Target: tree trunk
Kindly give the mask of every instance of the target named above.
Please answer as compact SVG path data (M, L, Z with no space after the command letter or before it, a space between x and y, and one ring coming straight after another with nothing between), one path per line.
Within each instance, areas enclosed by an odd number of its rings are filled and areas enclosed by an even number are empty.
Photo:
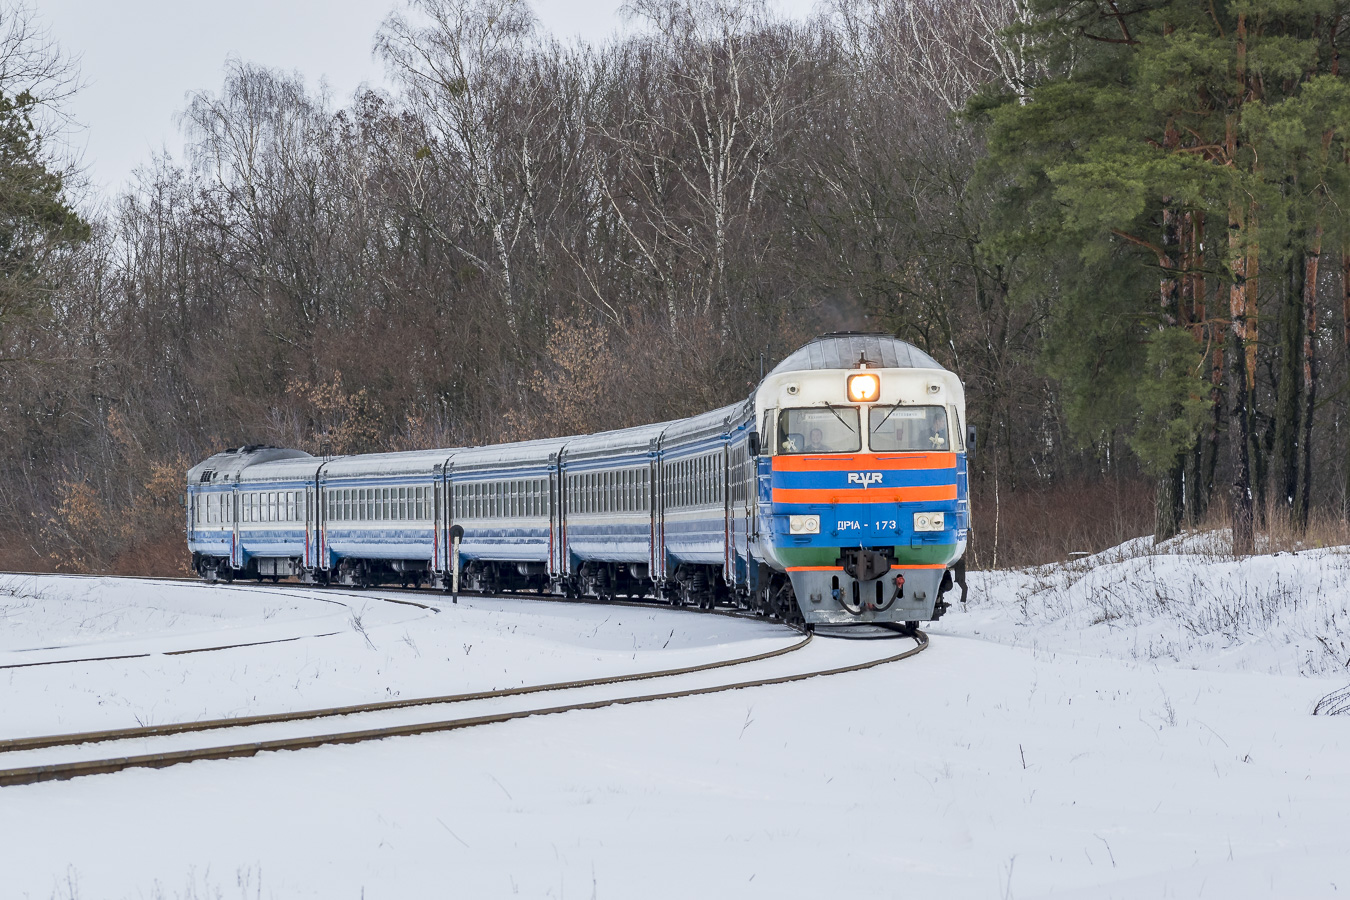
M1180 532L1183 513L1185 464L1188 456L1183 454L1174 464L1171 470L1158 478L1155 495L1155 526L1154 541L1155 545L1174 537Z
M1289 261L1288 288L1279 316L1278 369L1272 457L1274 502L1279 509L1292 522L1299 482L1299 446L1303 380L1301 374L1303 343L1303 312L1302 307L1303 253L1294 253Z
M1203 250L1205 234L1205 213L1201 210L1193 213L1191 221L1192 230L1191 237L1191 255L1189 264L1192 302L1190 316L1190 321L1198 326L1205 322L1206 312L1206 283L1204 275L1204 254ZM1200 335L1197 329L1197 340Z
M1161 273L1160 286L1160 304L1163 329L1176 327L1181 320L1181 285L1178 280L1178 263L1184 256L1185 250L1182 244L1182 217L1177 210L1173 197L1163 197L1163 229L1161 244L1163 252L1159 259ZM1158 477L1155 494L1155 545L1176 536L1180 530L1184 505L1184 483L1185 453L1176 456L1167 472ZM1166 147L1174 149L1179 139L1177 129L1169 121L1164 142Z
M1240 201L1230 203L1229 220L1229 245L1232 280L1230 291L1230 313L1228 378L1229 390L1229 425L1228 434L1230 465L1232 473L1231 502L1232 549L1235 556L1251 555L1254 551L1253 505L1249 461L1248 378L1246 362L1246 349L1248 298L1247 268L1250 257L1244 238L1245 210ZM1236 136L1230 129L1230 139Z
M1343 334L1345 351L1350 355L1350 245L1346 245L1343 249L1341 254L1342 296L1342 304L1344 329ZM1345 523L1350 524L1350 448L1348 448L1345 460L1345 472L1342 505L1342 518Z
M1252 555L1254 547L1253 507L1248 453L1249 437L1246 382L1243 361L1242 339L1236 323L1230 334L1229 389L1229 454L1232 471L1231 506L1232 545L1234 556Z
M1242 235L1246 242L1246 260L1243 276L1244 285L1242 291L1244 330L1243 336L1244 362L1249 396L1254 392L1258 341L1258 303L1260 264L1259 247L1256 242L1258 223L1256 203L1251 201Z
M1301 439L1299 443L1300 457L1300 480L1295 507L1295 525L1300 533L1306 532L1310 515L1312 479L1312 431L1318 370L1316 352L1317 310L1317 288L1323 231L1320 224L1316 230L1313 246L1307 253L1303 267L1302 294L1303 322L1302 367L1303 401Z
M1199 346L1208 347L1212 358L1211 421L1207 432L1198 437L1196 444L1188 456L1185 486L1185 521L1192 529L1200 526L1208 509L1217 454L1219 427L1223 419L1222 340L1215 349L1213 326L1206 321L1206 284L1203 272L1205 219L1204 211L1198 210L1186 213L1183 229L1182 321L1191 329Z

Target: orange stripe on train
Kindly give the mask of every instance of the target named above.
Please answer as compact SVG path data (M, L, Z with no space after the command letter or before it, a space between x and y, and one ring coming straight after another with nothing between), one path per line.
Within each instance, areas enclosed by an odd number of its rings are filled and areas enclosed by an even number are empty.
M856 471L861 469L876 470L913 470L955 468L956 464L956 454L950 452L918 453L886 453L835 455L794 455L776 456L772 458L773 471L790 472Z
M772 489L772 503L785 503L812 504L931 502L957 499L957 487L954 483L933 486L895 487L855 489L798 489L776 488Z

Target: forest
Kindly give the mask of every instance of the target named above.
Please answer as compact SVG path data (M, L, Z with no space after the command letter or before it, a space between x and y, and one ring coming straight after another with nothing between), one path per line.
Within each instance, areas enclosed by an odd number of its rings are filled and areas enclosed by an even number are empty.
M617 428L697 413L746 396L768 367L816 335L834 330L887 331L919 346L963 378L980 451L971 466L974 568L1055 562L1151 532L1160 541L1189 528L1231 528L1232 552L1350 540L1350 234L1350 72L1341 72L1340 47L1350 42L1350 0L830 0L809 20L779 18L758 0L628 0L631 34L598 46L561 42L538 27L526 0L406 0L370 38L388 84L339 99L287 72L224 60L222 83L193 92L180 115L186 153L152 155L116 197L89 191L60 136L78 74L30 7L10 0L0 17L0 569L163 574L185 571L182 487L188 466L223 447L265 443L331 454L478 444Z

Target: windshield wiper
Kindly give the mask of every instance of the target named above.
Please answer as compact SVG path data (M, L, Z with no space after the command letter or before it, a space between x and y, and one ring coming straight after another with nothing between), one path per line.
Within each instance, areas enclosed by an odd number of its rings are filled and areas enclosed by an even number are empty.
M824 405L849 432L856 434L845 420L840 416L838 414L834 407L826 401L820 401L820 405Z
M874 428L870 428L869 435L874 435L883 427L890 417L899 408L899 404L892 406L881 422Z

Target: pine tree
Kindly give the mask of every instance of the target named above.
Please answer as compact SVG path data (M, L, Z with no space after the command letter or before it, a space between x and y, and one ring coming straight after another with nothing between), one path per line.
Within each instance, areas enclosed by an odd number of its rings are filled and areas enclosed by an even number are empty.
M970 109L990 122L990 170L1005 183L1009 214L999 239L1039 246L1044 265L1035 284L1057 294L1059 328L1050 337L1052 359L1070 397L1112 396L1111 404L1079 403L1088 412L1070 420L1082 436L1124 426L1140 462L1159 479L1156 539L1170 537L1180 527L1182 473L1199 440L1209 404L1221 397L1210 376L1222 364L1228 383L1227 419L1234 551L1248 554L1254 546L1250 437L1252 393L1255 378L1258 281L1263 252L1278 247L1303 259L1317 256L1332 224L1327 208L1350 199L1343 172L1350 133L1350 87L1336 70L1337 37L1350 5L1346 0L1172 0L1126 3L1115 0L1038 0L1031 29L1049 77L1024 97L983 96ZM1289 407L1310 415L1314 370L1307 369L1305 390ZM1207 302L1206 284L1227 288L1227 304ZM1295 297L1316 286L1314 279L1303 278ZM1297 336L1309 333L1309 321L1302 317Z
M61 256L89 237L90 227L68 203L63 175L53 170L43 151L43 143L31 117L38 101L26 91L12 97L0 91L0 360L11 358L7 330L17 320L40 311L50 298Z

